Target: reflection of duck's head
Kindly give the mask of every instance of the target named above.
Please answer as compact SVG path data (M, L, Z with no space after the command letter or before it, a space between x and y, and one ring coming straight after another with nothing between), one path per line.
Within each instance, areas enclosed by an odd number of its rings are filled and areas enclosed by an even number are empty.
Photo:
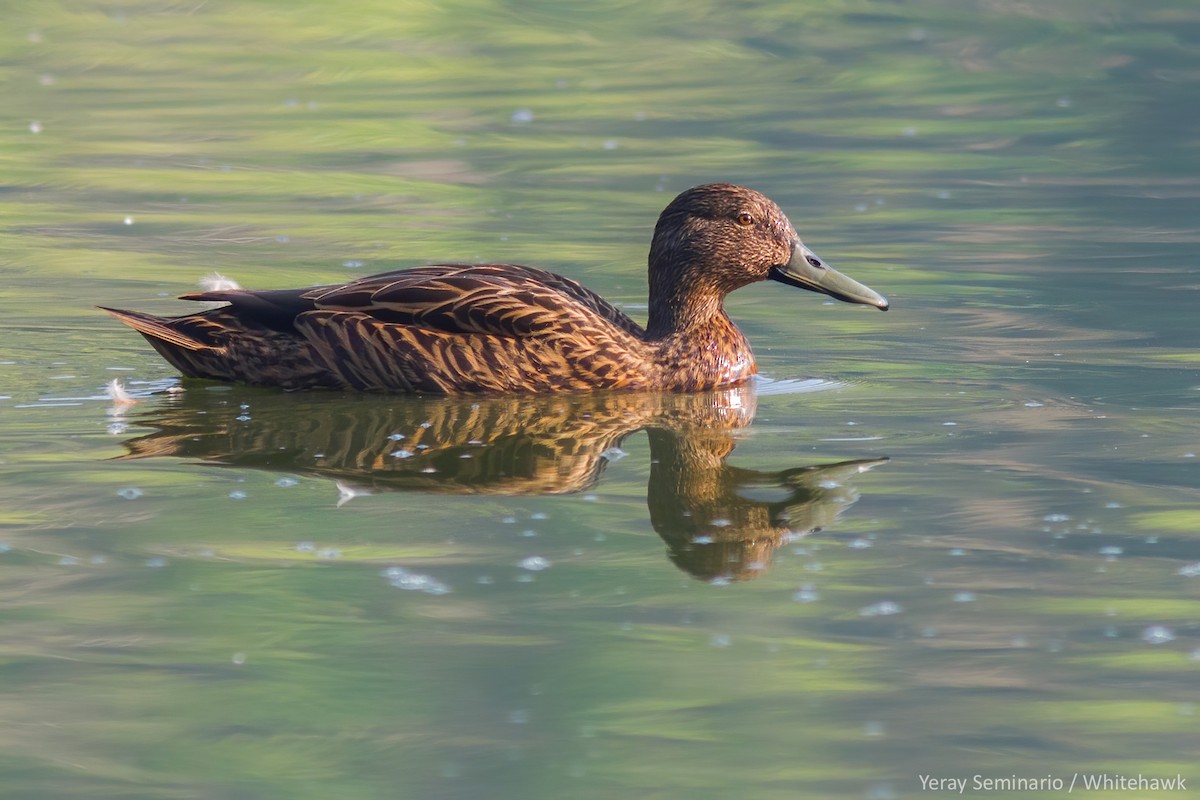
M649 430L652 461L647 500L652 524L669 548L670 559L685 571L702 580L755 578L764 572L780 544L827 527L860 496L847 480L884 462L887 458L858 460L773 472L750 470L727 465L726 458L735 445L729 436L693 430L689 436L653 428Z

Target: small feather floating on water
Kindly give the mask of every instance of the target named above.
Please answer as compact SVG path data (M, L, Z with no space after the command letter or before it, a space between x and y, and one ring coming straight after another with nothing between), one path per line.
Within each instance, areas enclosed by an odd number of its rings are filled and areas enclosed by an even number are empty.
M129 395L125 387L119 379L112 379L106 386L106 393L113 403L115 411L119 411L140 401Z
M242 287L235 281L215 271L204 276L199 280L199 284L204 291L217 291L240 290Z
M366 496L373 493L367 490L351 486L341 481L336 481L335 484L339 492L339 499L335 507L340 508L346 503L355 498L361 496Z

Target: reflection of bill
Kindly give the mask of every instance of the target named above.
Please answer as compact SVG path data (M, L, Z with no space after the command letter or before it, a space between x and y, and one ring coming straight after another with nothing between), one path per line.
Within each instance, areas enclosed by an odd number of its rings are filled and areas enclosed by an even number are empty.
M651 524L667 544L672 562L700 579L746 579L762 573L780 543L829 526L859 495L846 481L888 459L867 459L778 471L757 471L727 465L726 459L735 446L733 433L752 423L756 397L751 386L697 394L602 393L543 397L369 397L279 395L250 389L222 392L192 391L129 422L156 430L126 442L127 458L158 456L192 457L222 464L319 475L337 480L343 500L360 493L412 490L434 493L527 495L577 492L593 486L625 437L644 428L648 431L651 461L647 498Z

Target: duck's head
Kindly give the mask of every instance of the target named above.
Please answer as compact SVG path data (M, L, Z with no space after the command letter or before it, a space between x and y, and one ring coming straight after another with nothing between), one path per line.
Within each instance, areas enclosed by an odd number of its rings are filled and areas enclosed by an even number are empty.
M828 295L842 301L868 305L887 311L889 302L875 291L830 267L803 243L780 206L759 192L731 184L708 184L689 189L677 196L659 216L648 259L652 313L656 302L677 305L721 300L729 292L753 282L769 279Z

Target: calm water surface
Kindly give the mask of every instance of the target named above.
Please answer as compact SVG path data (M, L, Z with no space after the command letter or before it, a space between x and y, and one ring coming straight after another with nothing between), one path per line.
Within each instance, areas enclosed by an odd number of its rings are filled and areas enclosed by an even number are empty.
M0 794L13 797L288 798L918 797L922 776L1063 779L1103 772L1200 780L1200 338L1200 225L1200 10L1187 3L1062 0L1043 2L591 3L172 3L25 3L6 11L0 41L0 264L0 620ZM815 251L894 301L887 315L772 284L743 289L728 304L755 346L765 378L752 388L706 395L454 400L306 395L194 384L168 396L177 379L140 338L91 308L98 303L167 313L213 269L254 287L303 286L431 260L513 260L571 274L642 317L645 253L656 214L678 190L713 179L749 184L777 199ZM114 409L102 389L120 377L141 402ZM1065 790L990 792L990 797L1059 797Z

